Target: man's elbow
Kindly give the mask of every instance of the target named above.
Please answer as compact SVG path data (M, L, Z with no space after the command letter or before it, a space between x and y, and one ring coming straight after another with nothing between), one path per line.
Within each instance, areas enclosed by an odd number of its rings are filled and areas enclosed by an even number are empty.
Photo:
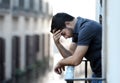
M74 60L73 62L73 66L78 66L80 63L80 61Z

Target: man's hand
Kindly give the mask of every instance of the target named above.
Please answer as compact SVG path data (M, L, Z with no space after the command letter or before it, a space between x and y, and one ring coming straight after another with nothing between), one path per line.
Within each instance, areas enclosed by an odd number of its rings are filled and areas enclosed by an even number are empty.
M60 63L59 61L54 70L57 74L61 74L63 72L61 71L65 71L65 66L62 66Z
M59 44L60 43L59 40L61 36L61 32L62 34L61 30L56 31L54 34L53 32L53 37L55 44Z

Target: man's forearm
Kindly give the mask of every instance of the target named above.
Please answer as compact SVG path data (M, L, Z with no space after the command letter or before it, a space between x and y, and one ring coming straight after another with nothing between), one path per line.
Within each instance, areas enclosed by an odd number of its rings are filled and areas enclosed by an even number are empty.
M59 62L60 65L64 66L68 65L66 66L77 66L80 61L81 63L81 60L79 61L76 59L77 57L70 56L70 57L63 59Z
M72 55L73 54L64 47L63 46L60 42L59 44L56 44L57 47L59 51L63 57L64 58L66 58Z

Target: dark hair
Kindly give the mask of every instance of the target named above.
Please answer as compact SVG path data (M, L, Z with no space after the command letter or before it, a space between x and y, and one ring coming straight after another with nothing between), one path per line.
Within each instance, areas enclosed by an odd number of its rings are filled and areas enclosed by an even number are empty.
M53 16L51 24L51 31L53 34L53 30L58 31L56 30L61 30L65 28L65 21L71 21L75 18L74 17L66 13L57 13L57 14Z

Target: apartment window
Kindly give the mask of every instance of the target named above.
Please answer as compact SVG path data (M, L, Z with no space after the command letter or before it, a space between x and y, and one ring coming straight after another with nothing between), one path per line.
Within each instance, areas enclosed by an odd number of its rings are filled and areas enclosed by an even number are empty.
M0 16L0 32L3 31L3 28L4 16Z
M5 59L5 40L2 38L0 38L0 82L4 80L5 76L4 78L5 72L5 65L4 67Z
M39 0L39 9L42 13L43 4L43 1L41 0Z
M50 39L50 34L48 34L48 38L49 42L48 43L48 55L50 55L50 47L51 39L50 41L51 37Z
M45 34L42 34L42 45L41 46L43 47L42 52L43 55L41 56L45 57Z
M12 39L12 74L15 75L16 68L17 69L21 68L20 67L20 38L18 36L14 36Z
M39 0L34 0L34 6L35 4L34 9L37 13L39 10Z
M33 41L33 36L31 36L27 35L26 38L26 44L25 42L26 46L26 65L27 69L30 65L34 64L35 60L35 50L34 45L35 45Z
M0 8L5 8L6 9L10 8L10 0L0 0Z
M35 51L38 52L39 50L39 35L34 35L34 37L33 35L34 39Z
M29 3L29 0L24 0L24 6L25 10L27 10L28 11L30 6L31 5L27 3Z
M13 10L15 10L19 8L19 0L13 0Z
M20 9L24 9L24 0L19 0L19 7Z
M33 38L34 43L33 41L34 45L33 43L34 47L34 53L35 61L39 59L36 58L40 55L38 55L39 49L39 35L34 35Z
M26 54L26 68L29 64L29 55L30 53L29 48L30 48L29 44L30 40L30 36L26 36L26 42L25 40L26 44L25 42L26 48L26 52L25 50Z
M34 8L34 0L30 0L30 9L33 10Z

